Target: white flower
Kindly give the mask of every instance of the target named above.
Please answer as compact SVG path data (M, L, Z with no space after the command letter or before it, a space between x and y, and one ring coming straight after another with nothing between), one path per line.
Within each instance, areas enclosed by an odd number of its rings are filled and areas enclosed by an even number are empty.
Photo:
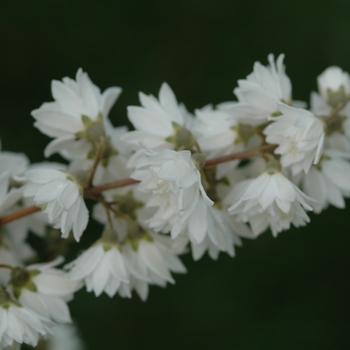
M38 314L46 318L51 319L56 322L72 322L69 310L66 302L73 298L73 293L81 286L77 283L69 280L66 273L53 267L62 263L64 258L60 257L49 263L44 263L27 266L26 268L16 268L11 272L10 290L21 304L33 310Z
M62 82L53 80L51 88L54 102L45 103L38 109L33 111L32 116L37 120L34 124L40 131L49 136L55 139L48 144L45 150L45 157L57 152L63 152L66 157L71 158L85 158L91 149L91 144L104 134L104 123L111 108L121 92L120 87L110 87L101 94L100 89L92 83L88 75L79 69L76 75L76 80L65 77Z
M279 111L278 103L282 101L288 104L292 103L291 98L292 86L289 78L285 73L285 68L283 64L284 54L280 54L275 63L273 54L268 55L269 66L265 67L259 62L255 62L254 66L254 70L251 74L247 76L246 80L238 80L238 87L234 90L239 102L231 107L231 112L238 110L236 114L241 116L240 122L248 124L257 125L266 123L271 115Z
M225 110L215 110L208 108L195 111L196 116L191 131L196 137L202 152L208 154L208 159L239 152L244 150L244 143L239 139L238 128L238 120ZM234 161L222 163L217 165L217 178L221 178L227 174L238 165L239 160L234 160Z
M182 146L176 144L178 140L174 137L179 129L183 130L187 137L191 137L186 128L188 113L177 101L175 96L168 84L163 83L159 92L159 101L152 95L148 96L140 92L139 96L142 107L136 106L128 106L128 118L136 130L128 133L122 137L122 140L129 144L132 149L136 151L130 159L128 165L130 167L135 167L140 161L144 160L144 149L139 145L141 144L156 151L161 151L167 148L173 149L177 146Z
M176 243L169 237L153 233L149 232L144 232L140 236L128 239L122 246L123 257L130 275L130 282L129 286L130 293L134 288L144 302L148 298L149 284L154 284L160 286L165 287L167 283L176 283L169 272L184 273L188 272L185 267L176 255L183 252L183 244L176 248Z
M139 165L137 169L130 177L141 181L138 187L141 192L152 193L146 204L149 207L158 207L158 211L145 223L157 232L171 232L172 239L181 234L187 234L191 241L196 244L200 243L204 239L207 228L206 220L203 220L206 214L207 207L214 203L207 196L202 184L200 174L191 158L191 151L184 151L165 150L161 152L146 153L148 161Z
M281 155L281 163L283 167L290 167L294 176L303 170L306 174L311 167L312 163L317 164L322 154L325 135L324 128L324 123L310 112L303 109L291 107L283 104L279 104L279 108L283 114L279 117L273 118L273 122L264 129L264 134L267 135L266 142L273 144L279 144L274 153Z
M21 343L19 344L25 343L36 347L40 336L44 336L51 333L50 329L53 325L50 321L38 315L30 309L15 302L10 298L9 294L0 287L0 347L13 346L14 342Z
M343 71L342 69L336 66L331 66L326 69L321 75L317 77L318 87L319 91L325 102L326 102L331 106L335 108L341 103L346 103L350 96L350 78L348 73Z
M72 324L61 324L53 328L53 336L46 339L42 339L39 343L38 348L43 345L46 350L83 350L84 346L82 341L77 333L76 327Z
M220 251L228 253L231 257L235 257L235 252L234 245L241 246L242 244L240 236L252 238L252 235L247 226L242 223L237 223L230 217L226 211L213 206L207 208L206 216L201 219L207 222L206 236L202 242L198 244L191 243L192 256L194 260L199 260L207 250L210 257L215 260L218 258Z
M28 181L23 188L23 196L28 197L34 196L33 200L35 204L43 208L43 212L47 214L49 222L56 228L61 228L62 238L67 238L72 228L74 236L78 242L88 223L88 211L82 196L83 188L79 181L85 182L88 175L84 172L71 174L55 169L42 169L34 169L27 171L25 175Z
M18 265L22 265L23 261L33 257L34 251L24 241L27 235L27 230L22 230L16 231L16 226L18 229L18 224L10 223L0 229L0 264ZM0 216L3 216L15 209L15 204L21 199L21 190L19 189L13 188L9 190L10 180L10 172L5 171L0 174ZM1 268L0 273L0 284L6 284L9 278L9 271Z
M5 172L5 171L10 172L11 176L22 175L27 169L29 164L29 160L28 159L24 154L4 151L0 151L0 173Z
M303 226L309 219L304 210L312 210L311 204L315 202L306 195L280 172L274 169L269 168L255 179L243 181L236 186L235 190L235 200L232 205L228 210L230 214L237 215L238 220L249 223L254 234L258 235L265 231L269 226L274 236L283 230L289 229L291 222L295 227Z
M70 269L68 274L71 281L83 281L86 285L88 292L94 291L95 295L98 296L104 291L111 297L115 295L118 290L121 286L122 282L129 283L129 278L123 257L120 251L119 243L113 243L104 241L103 238L91 247L82 253L79 257L65 267Z
M345 208L345 202L343 197L350 197L350 166L349 161L341 157L340 152L332 152L332 149L325 152L326 157L320 162L319 166L311 168L308 174L305 175L302 183L303 189L307 195L319 201L313 205L315 213L320 213L323 209L327 208L329 204L331 204L338 208Z

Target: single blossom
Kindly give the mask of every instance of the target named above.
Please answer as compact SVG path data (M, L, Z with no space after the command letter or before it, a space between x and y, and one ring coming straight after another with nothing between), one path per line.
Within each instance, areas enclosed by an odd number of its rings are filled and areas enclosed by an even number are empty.
M345 208L345 202L344 197L350 197L350 165L348 160L343 157L343 153L333 149L334 150L326 150L325 153L326 157L322 159L320 163L317 167L313 166L310 170L309 173L304 176L302 182L302 187L305 193L318 201L313 205L315 213L320 213L322 210L327 208L329 204L333 205L338 208Z
M239 133L240 127L238 123L238 120L225 110L214 110L209 108L195 110L195 118L191 130L197 140L200 147L200 150L206 154L208 159L243 151L245 148L244 142ZM232 160L234 161L218 164L216 174L217 178L222 178L233 170L239 164L239 160Z
M186 273L187 271L185 267L176 255L184 252L184 241L179 245L168 236L164 236L148 231L143 231L139 236L129 237L122 246L122 251L125 263L130 275L130 283L126 286L130 292L135 289L141 299L145 301L148 297L149 285L154 284L163 287L168 283L175 283L175 282L170 272L181 273Z
M145 154L147 158L146 163L141 163L131 177L142 182L137 186L141 192L151 193L151 195L146 204L147 207L154 207L158 209L153 216L146 221L146 224L157 232L170 233L172 238L177 238L180 234L188 236L193 243L198 244L205 238L207 227L207 221L202 219L206 216L207 207L213 205L212 199L211 201L205 191L201 181L201 176L194 162L191 158L191 151L183 151L165 150L159 153L149 151Z
M28 182L23 186L23 197L33 197L33 200L36 205L42 207L43 212L47 214L49 222L54 225L54 228L60 228L62 233L62 238L67 238L71 230L73 230L74 237L78 242L87 225L88 221L88 212L83 197L83 186L87 181L88 173L82 171L71 174L60 170L40 168L41 169L33 169L26 172L25 176Z
M260 62L255 62L253 72L244 80L238 80L238 86L234 91L239 103L231 104L229 111L235 115L240 116L240 121L245 124L258 125L266 123L269 117L279 111L279 102L283 102L288 104L292 104L292 88L290 80L285 71L285 67L283 63L284 55L280 54L275 63L274 57L271 53L268 57L269 65L264 67Z
M324 128L324 123L310 112L304 109L292 107L282 104L278 104L283 115L270 119L274 121L263 130L266 137L266 141L271 144L279 144L274 153L281 155L281 163L283 167L290 167L294 176L302 171L308 172L312 164L318 164L323 151L325 135Z
M16 341L19 344L25 343L32 346L36 346L41 335L42 336L51 335L51 329L54 324L47 319L40 316L30 309L14 301L6 291L0 286L0 348L12 347Z
M74 324L61 324L56 326L52 329L53 335L48 338L42 338L39 342L38 349L55 350L81 350L85 349L84 345L81 339L78 334L77 330Z
M129 283L129 277L122 254L120 250L120 246L118 242L109 238L114 235L112 231L105 230L104 234L101 239L88 249L82 253L79 257L65 267L70 270L68 276L71 281L84 282L88 292L94 291L95 295L97 296L101 295L103 291L112 298L120 288L125 288L122 284L122 282Z
M175 94L167 83L163 83L160 89L158 100L152 95L148 96L140 92L139 97L141 106L128 106L128 118L136 130L127 133L122 138L135 152L129 160L128 167L135 168L140 162L144 161L144 149L141 145L159 152L165 149L174 149L184 146L189 146L186 144L192 142L191 133L185 128L191 124L191 120L187 111L177 102Z
M26 228L22 229L22 222L17 223L15 222L2 227L0 231L0 264L18 265L22 265L25 260L32 258L35 254L29 245L25 243L27 233ZM11 172L5 171L0 173L0 216L3 216L16 209L16 205L21 198L21 190L17 188L10 188L11 178ZM6 285L9 278L9 271L5 269L0 269L0 283Z
M92 83L87 73L86 74L80 68L77 72L75 80L67 77L63 78L62 82L53 80L51 85L52 95L55 101L43 104L40 108L33 111L32 114L36 121L34 124L41 132L50 137L54 138L45 149L45 156L47 157L54 153L59 152L68 159L81 158L87 158L90 153L95 153L94 143L100 140L100 137L105 136L105 124L110 110L121 92L121 88L117 87L113 87L109 88L102 93L98 87Z
M279 171L274 168L268 166L265 172L255 179L246 180L239 183L234 190L234 201L228 209L229 213L237 216L237 220L249 223L254 234L257 235L263 233L269 226L274 236L283 230L289 229L291 222L295 227L303 226L310 221L304 210L312 210L311 204L315 202L304 193L295 185L291 182Z
M336 66L331 66L326 69L321 75L317 77L318 89L324 101L334 108L335 108L340 104L344 104L349 100L350 96L350 78L348 73L343 71L342 69Z
M49 263L45 263L30 265L25 268L17 267L12 271L9 289L18 301L23 305L33 310L38 314L48 319L61 323L68 322L72 322L67 302L73 298L73 293L81 286L80 284L69 280L66 273L54 267L63 262L63 258L60 257Z

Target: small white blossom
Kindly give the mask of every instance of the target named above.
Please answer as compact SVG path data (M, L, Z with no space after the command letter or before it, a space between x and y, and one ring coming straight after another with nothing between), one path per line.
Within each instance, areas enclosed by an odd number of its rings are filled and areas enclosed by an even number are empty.
M20 344L25 343L32 346L36 346L40 337L51 333L50 329L53 325L50 321L38 315L32 310L15 302L10 298L9 294L0 287L0 348L13 346L15 341Z
M102 93L98 87L92 83L88 75L79 69L76 75L76 80L66 77L61 81L53 80L51 85L52 95L55 100L54 102L45 103L38 109L33 111L32 115L37 121L33 124L43 133L55 139L48 144L45 150L45 156L47 157L56 152L63 152L64 157L73 158L86 158L91 149L91 143L97 140L100 136L104 134L104 123L108 115L111 108L121 92L121 88L117 87L113 87L109 88Z
M88 211L82 196L83 188L79 181L85 182L85 177L89 176L85 172L80 174L82 176L71 174L55 169L33 169L28 171L25 175L28 181L23 188L23 196L28 197L32 197L35 204L43 208L43 212L48 215L48 220L56 228L60 228L62 233L62 238L67 238L71 229L75 237L78 242L88 223Z
M25 268L16 268L12 271L9 289L21 304L33 310L38 314L46 318L51 319L56 322L71 322L70 312L66 302L73 298L73 293L81 286L77 283L69 280L65 272L53 267L63 262L61 257L49 263L45 263L30 265Z
M330 106L335 107L340 103L344 103L349 99L350 95L350 78L348 73L343 71L342 69L336 66L331 66L326 69L321 75L317 77L318 89L322 97Z
M85 348L81 339L77 333L77 330L74 324L61 324L54 327L52 331L54 335L46 339L41 340L38 345L38 350L44 348L47 350L82 350Z
M309 217L306 215L305 210L312 210L311 206L314 202L311 198L306 195L280 172L274 169L269 168L255 179L247 180L241 182L235 188L235 200L232 205L228 210L230 214L237 215L237 220L249 223L254 234L257 235L263 233L269 226L274 236L283 230L289 229L291 222L295 227L303 226L309 221Z
M294 176L303 170L306 174L311 167L312 163L317 164L322 154L325 136L324 127L324 123L310 112L303 109L291 107L283 104L279 104L279 108L283 114L279 117L273 118L273 122L264 129L264 133L266 136L266 142L273 144L279 144L274 153L281 155L281 163L283 167L290 167Z
M88 292L94 291L95 295L97 296L101 295L104 290L110 297L114 296L121 286L122 282L129 283L129 278L122 254L119 249L120 249L119 243L115 243L107 242L102 239L85 251L75 260L66 266L70 270L68 274L70 280L79 282L82 281L85 283Z
M194 120L191 130L196 137L201 151L208 155L208 159L239 152L244 150L244 143L239 139L238 128L238 120L225 110L215 110L208 108L195 111L196 118ZM217 165L217 170L216 174L217 178L221 178L233 170L238 164L240 160L232 160L234 161L222 163Z
M129 238L122 246L123 257L130 275L130 284L128 285L130 293L134 288L144 302L148 296L149 289L148 284L154 284L163 287L168 283L176 283L169 272L182 273L188 272L185 267L176 255L183 252L183 245L180 246L180 249L176 249L176 243L169 237L149 232L144 232L141 236L133 238Z
M0 234L0 264L17 265L15 266L22 265L24 261L34 256L34 251L24 241L27 235L26 229L17 230L21 223L17 224L17 219L14 223L10 223L1 227ZM0 174L0 216L3 216L7 214L11 211L15 210L16 204L21 198L21 190L16 188L9 189L11 178L10 172L5 171ZM0 283L5 285L9 278L9 271L6 269L0 269Z
M309 173L304 176L302 183L303 189L307 195L318 201L313 205L315 213L320 213L323 209L327 208L329 204L331 204L338 208L345 208L345 204L344 197L350 197L350 165L348 160L343 158L341 153L328 150L325 153L326 157L320 163L317 167L313 166L310 170Z
M122 137L122 140L129 144L135 152L130 159L128 163L128 167L136 167L139 162L144 160L144 149L139 145L141 144L149 148L159 152L165 149L174 149L176 146L176 139L173 139L179 128L183 130L188 123L188 113L177 101L175 95L167 83L163 83L160 89L158 101L153 95L146 96L141 91L139 95L141 106L128 106L128 118L133 125L135 130L128 133Z
M194 260L199 260L207 250L210 257L215 260L218 258L220 251L228 253L231 257L235 257L235 251L234 246L241 246L242 244L240 236L253 238L252 234L248 227L242 223L237 223L233 218L229 216L225 209L223 210L213 206L207 208L206 216L201 219L207 222L207 226L206 235L203 241L198 244L191 243L192 256Z
M139 165L137 169L130 177L141 181L138 187L141 192L152 193L146 204L149 207L158 207L156 213L145 223L157 232L171 232L172 239L182 234L186 234L194 244L198 244L204 239L207 228L206 220L202 220L206 215L207 207L212 205L213 203L208 197L203 187L200 174L191 158L191 151L183 151L165 150L161 152L146 153L148 161Z
M247 76L246 80L238 80L238 86L234 91L239 101L230 108L231 113L242 116L240 122L248 124L255 125L265 124L270 116L279 111L278 102L283 102L289 104L291 103L292 86L289 78L285 72L285 67L283 64L284 54L278 56L276 63L272 54L268 55L269 66L265 67L259 62L255 62L254 66L254 70L251 74Z

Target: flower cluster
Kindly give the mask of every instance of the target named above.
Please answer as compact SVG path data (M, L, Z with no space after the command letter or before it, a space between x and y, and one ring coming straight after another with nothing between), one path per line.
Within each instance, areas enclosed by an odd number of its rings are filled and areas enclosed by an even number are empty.
M128 106L128 117L135 130L129 132L126 126L114 127L107 116L122 90L118 87L112 87L102 92L80 68L75 79L65 78L61 81L53 81L51 88L54 101L46 103L32 112L35 127L53 139L44 150L45 158L57 152L64 159L64 164L45 162L32 165L25 155L0 150L0 349L18 349L24 343L34 346L42 344L48 349L82 349L83 345L76 335L68 305L77 290L83 287L98 296L105 292L110 297L118 296L130 298L135 291L145 302L152 285L163 286L175 283L174 274L188 272L180 257L190 251L194 260L199 260L206 252L213 259L218 259L220 252L235 256L235 247L242 245L243 238L253 239L270 229L274 237L292 225L299 227L311 222L307 212L319 213L330 205L345 208L345 198L350 196L350 76L338 67L330 67L317 78L318 91L311 94L310 109L305 103L292 100L292 85L284 67L284 54L276 58L269 54L267 67L257 61L246 79L239 80L234 92L238 100L197 108L192 115L179 101L168 84L162 83L158 97L139 93L140 106ZM82 239L83 253L59 269L70 243L79 242L91 218L102 224L103 229L98 239L89 246ZM29 230L43 238L44 252L36 253L26 241ZM90 216L85 200L95 201Z

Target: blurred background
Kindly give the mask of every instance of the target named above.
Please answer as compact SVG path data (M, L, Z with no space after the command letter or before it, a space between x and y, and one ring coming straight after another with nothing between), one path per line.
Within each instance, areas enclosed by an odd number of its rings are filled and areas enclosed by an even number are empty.
M232 91L237 81L251 72L255 60L267 64L267 55L285 53L287 72L293 82L293 98L309 101L310 90L316 90L316 77L330 65L338 65L350 72L350 0L295 0L291 1L185 0L168 1L154 0L61 0L1 1L0 22L0 130L2 149L26 153L33 162L43 160L43 150L49 139L34 128L30 112L46 101L51 101L50 81L67 76L74 77L79 66L88 72L93 82L103 89L113 85L122 86L123 92L110 116L115 125L126 124L126 106L138 103L138 92L157 94L162 82L167 81L175 92L179 101L184 102L190 111L209 103L217 103L233 99ZM330 208L319 216L311 215L312 222L305 228L284 232L275 240L269 232L254 241L244 241L244 248L238 248L234 259L222 254L215 263L206 257L195 264L188 255L182 258L189 271L188 275L175 275L176 285L165 288L151 287L149 298L144 304L135 294L130 301L116 296L112 299L104 295L98 298L84 290L79 292L71 304L71 311L88 349L220 349L350 349L350 253L350 208L344 210ZM101 231L96 224L86 234L93 236Z

